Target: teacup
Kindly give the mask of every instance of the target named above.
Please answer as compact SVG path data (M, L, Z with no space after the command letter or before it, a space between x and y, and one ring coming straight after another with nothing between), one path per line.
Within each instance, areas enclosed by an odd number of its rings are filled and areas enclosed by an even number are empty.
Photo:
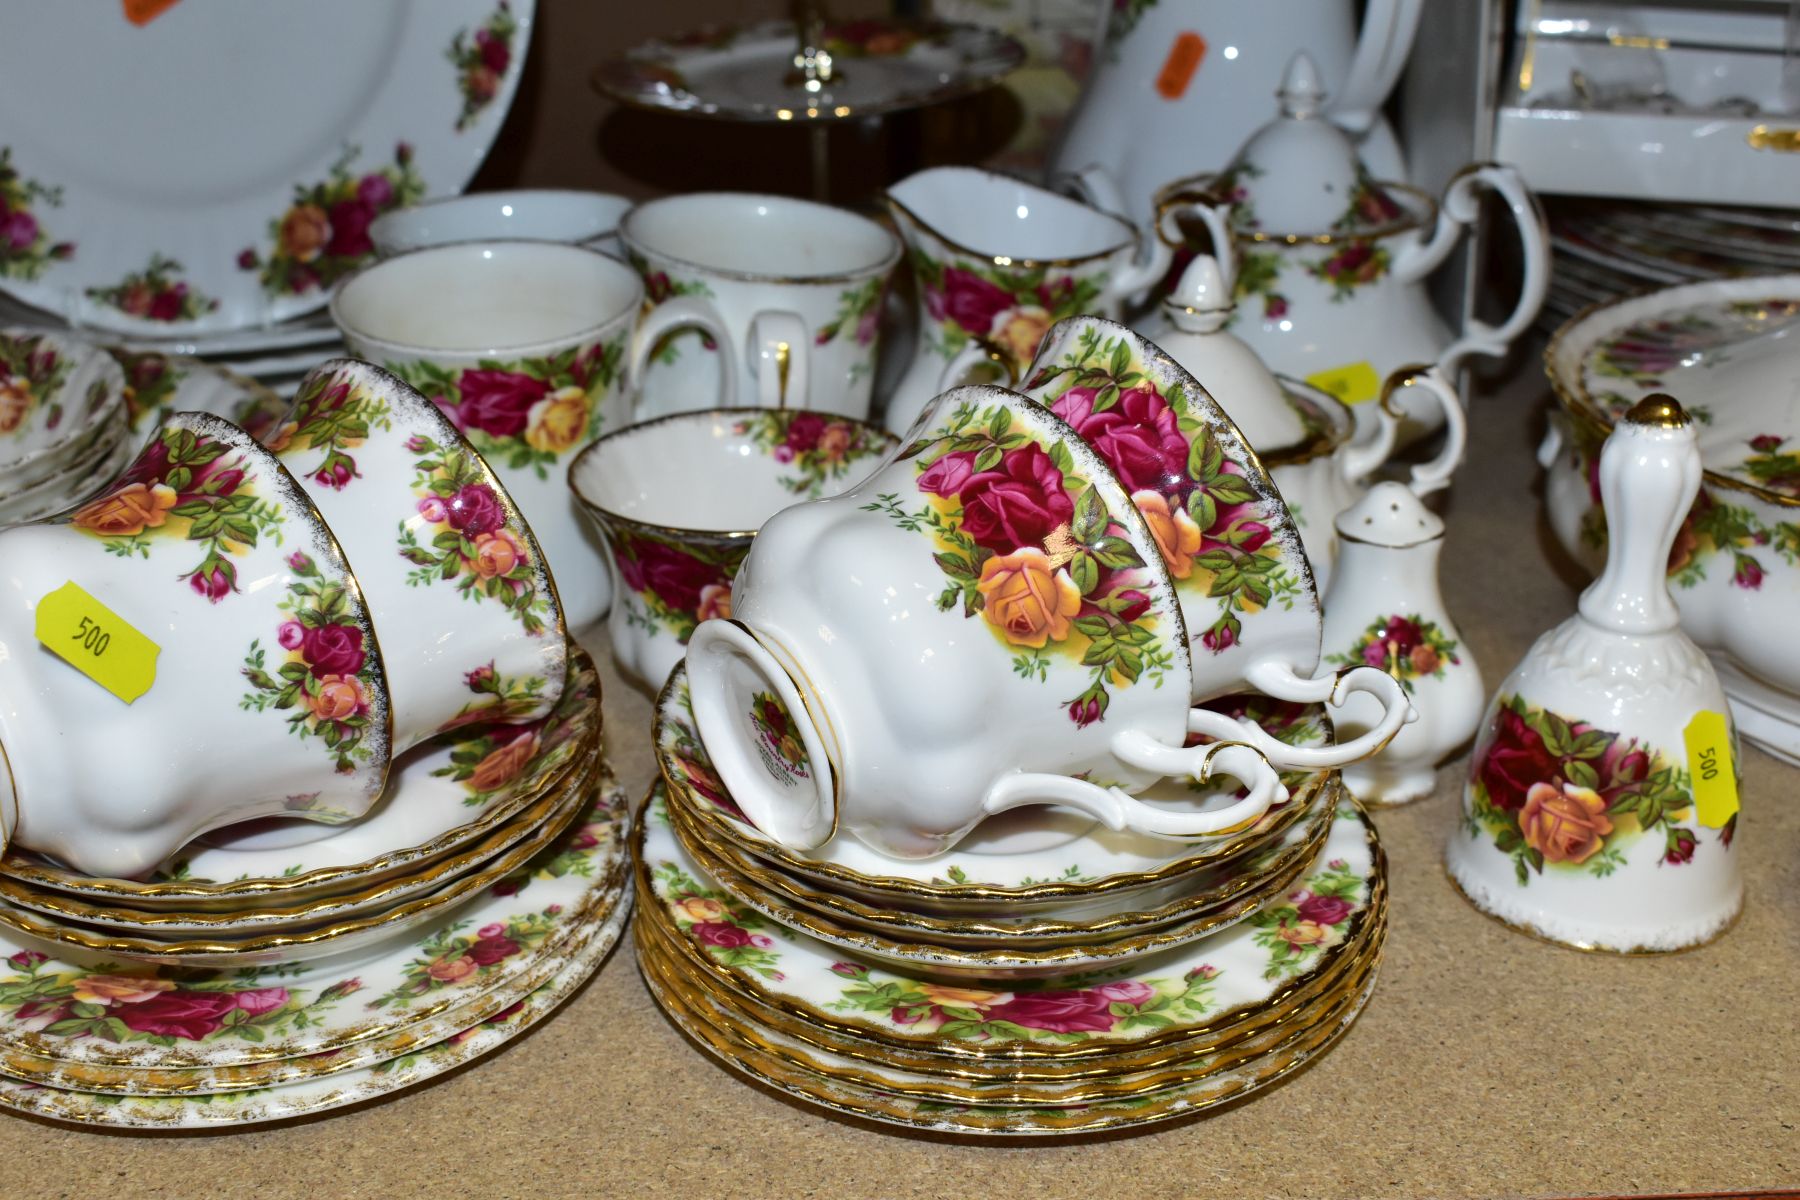
M567 638L559 598L545 555L503 482L439 408L390 373L356 360L338 359L323 363L303 379L293 408L264 440L298 479L339 536L378 625L393 699L393 740L396 754L451 728L479 720L529 721L549 713L560 697L567 667Z
M810 850L844 829L879 851L903 859L946 851L992 813L1026 805L1062 805L1119 828L1182 838L1216 832L1259 817L1284 789L1264 757L1238 743L1187 747L1189 654L1180 608L1150 530L1111 470L1069 427L1035 403L1001 389L971 386L948 391L928 408L904 445L850 492L784 509L764 523L733 585L734 619L702 621L693 634L686 657L698 730L726 786L758 828L789 848ZM1250 784L1248 797L1214 813L1161 809L1129 795L1168 775L1207 778L1218 771ZM1104 570L1083 561L1100 553L1110 558Z
M64 517L0 532L6 603L0 610L0 752L7 769L0 796L0 834L93 875L130 876L150 869L202 832L240 821L276 814L338 824L362 816L382 793L392 749L386 673L368 607L336 541L305 494L276 458L234 425L207 414L181 413L166 421L110 490ZM43 641L77 660L105 664L140 636L154 647L114 692L36 642ZM72 584L103 606L65 607Z
M416 249L462 242L498 240L546 241L578 245L617 255L619 249L616 233L619 221L632 201L612 194L574 190L536 189L471 193L434 199L386 212L371 223L368 232L378 254L385 258Z
M653 687L659 687L682 657L693 628L704 619L730 616L731 585L762 521L794 503L837 494L856 482L898 443L893 436L873 426L834 414L753 408L681 413L606 434L579 454L568 472L570 485L608 543L617 577L608 625L615 664Z
M1075 317L1051 326L1025 375L1023 393L1069 423L1117 473L1154 536L1159 557L1169 570L1192 643L1191 697L1197 704L1225 694L1254 690L1284 701L1341 705L1351 693L1366 692L1381 700L1382 717L1359 738L1312 749L1286 745L1254 726L1196 707L1190 722L1191 732L1247 740L1283 767L1338 767L1376 753L1413 715L1402 686L1385 672L1365 666L1314 679L1321 653L1322 617L1314 578L1292 515L1265 469L1233 421L1200 383L1151 341L1123 326L1097 317ZM1095 571L1113 564L1104 552L1094 555Z
M543 242L467 242L413 251L374 264L342 284L331 304L332 315L355 356L380 363L437 403L502 477L543 543L561 587L570 628L579 629L600 619L611 598L602 548L578 513L562 477L576 450L606 428L616 428L631 420L631 387L626 367L636 338L653 343L671 327L697 323L717 333L707 312L669 306L638 321L643 288L630 268L591 249ZM719 403L730 405L729 387Z
M622 220L619 235L630 261L642 275L653 311L680 301L705 307L727 334L687 335L656 347L641 375L643 415L653 416L711 406L712 379L720 375L736 379L738 393L754 396L761 407L810 409L864 418L869 412L881 310L889 275L901 252L897 238L875 222L834 207L791 198L739 193L706 193L666 197L637 205Z
M72 337L36 329L0 329L0 470L6 490L20 489L56 476L97 441L116 436L123 430L118 416L124 403L125 381L121 368L103 348Z

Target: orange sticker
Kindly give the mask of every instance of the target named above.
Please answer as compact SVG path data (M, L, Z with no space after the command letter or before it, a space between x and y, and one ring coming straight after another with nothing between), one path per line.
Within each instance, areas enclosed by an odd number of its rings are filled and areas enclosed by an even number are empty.
M140 27L144 26L167 10L175 5L180 0L122 0L125 18L131 23Z
M1185 93L1205 55L1207 44L1204 38L1192 31L1183 31L1175 37L1168 56L1156 79L1155 88L1163 98L1176 101Z

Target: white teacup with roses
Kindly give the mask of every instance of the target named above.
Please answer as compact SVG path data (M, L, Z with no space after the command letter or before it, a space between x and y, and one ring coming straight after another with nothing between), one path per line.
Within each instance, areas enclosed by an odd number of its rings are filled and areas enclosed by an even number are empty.
M764 523L733 585L734 619L701 621L686 653L696 725L721 779L746 816L771 838L797 851L820 847L841 829L894 858L923 858L948 850L991 814L1026 805L1061 805L1118 828L1174 837L1204 836L1256 819L1285 791L1266 759L1239 741L1187 747L1189 643L1173 585L1143 518L1107 465L1052 413L1012 392L973 385L948 392L929 407L905 444L850 492L784 509ZM1132 796L1162 777L1222 773L1249 784L1249 795L1223 810L1196 814L1149 804Z
M717 333L709 315L689 307L664 308L639 320L643 289L632 270L593 249L547 242L495 241L452 244L404 253L370 266L343 284L331 304L332 315L355 356L380 364L435 402L502 478L540 539L559 581L570 629L578 630L599 620L611 602L603 549L578 512L563 479L576 450L605 430L628 424L633 406L627 363L638 340L653 343L671 328L692 323ZM726 393L706 403L732 403L728 380Z

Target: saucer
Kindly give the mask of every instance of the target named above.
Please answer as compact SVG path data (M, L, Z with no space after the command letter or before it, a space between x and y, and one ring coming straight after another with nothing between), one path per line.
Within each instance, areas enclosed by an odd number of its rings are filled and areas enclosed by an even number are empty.
M990 85L1024 60L1024 47L1007 35L978 26L906 23L872 18L825 25L821 46L835 63L836 79L815 93L791 79L800 42L792 22L772 21L741 27L708 27L666 40L652 40L600 65L593 74L594 86L609 97L635 107L746 121L840 120L938 104Z
M1020 828L1016 821L990 820L947 856L901 861L879 853L849 835L837 836L807 857L782 847L762 833L739 811L714 770L694 724L685 663L673 672L658 701L653 735L659 766L690 826L723 845L877 907L957 917L1038 912L1059 919L1074 919L1115 906L1130 910L1150 903L1130 894L1153 888L1178 896L1184 878L1203 865L1232 860L1278 837L1303 817L1307 806L1297 798L1272 808L1251 827L1213 837L1180 842L1123 831L1104 830L1069 814L1029 814L1031 832L1048 828L1061 831L1055 843L1018 851L1007 844L1008 831ZM1186 809L1224 808L1238 800L1224 786L1192 791L1182 781L1166 781L1144 793L1143 798ZM1270 732L1295 745L1321 745L1331 737L1323 708L1308 706ZM1284 779L1295 798L1322 785L1328 771L1285 774Z
M297 846L261 849L195 844L144 881L85 876L14 847L0 860L0 875L43 889L53 889L96 902L115 902L147 908L240 912L252 896L260 903L292 904L369 886L412 870L423 887L447 881L449 872L426 866L496 830L554 788L575 768L601 726L598 677L590 657L571 643L571 670L559 707L542 723L524 727L474 726L411 751L395 763L385 795L367 817L326 837ZM518 738L535 738L535 751L527 758L518 753Z
M578 915L623 864L628 804L609 774L601 777L590 813L529 864L437 920L433 925L360 954L247 968L227 973L121 964L116 957L65 951L0 932L0 1056L18 1051L37 1059L132 1068L226 1067L307 1057L383 1038L517 979L578 922Z
M654 795L638 821L637 880L645 901L639 918L680 949L689 970L702 973L716 986L840 1034L892 1046L969 1058L1092 1058L1199 1037L1281 1001L1288 989L1366 947L1385 885L1380 846L1372 825L1353 802L1341 806L1325 855L1294 889L1240 924L1108 975L1107 992L1096 991L1092 975L1033 981L1028 988L947 986L912 974L849 959L836 947L768 920L718 885L679 846L661 801ZM1072 1005L1089 1017L1073 1024L1066 1018Z
M604 924L560 973L530 993L511 992L512 1004L442 1040L376 1064L295 1083L236 1093L123 1097L62 1090L0 1078L0 1107L64 1122L136 1129L197 1129L222 1126L238 1128L322 1112L396 1093L488 1055L557 1011L600 968L625 925L630 908L628 889Z

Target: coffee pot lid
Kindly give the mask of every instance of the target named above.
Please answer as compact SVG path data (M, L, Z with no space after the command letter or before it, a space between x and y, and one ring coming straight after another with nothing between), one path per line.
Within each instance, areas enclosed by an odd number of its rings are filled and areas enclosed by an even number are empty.
M1373 484L1359 501L1338 515L1335 522L1339 536L1347 540L1396 549L1418 545L1439 539L1444 535L1444 522L1406 485L1391 480Z
M1232 225L1238 232L1314 237L1329 233L1347 234L1370 233L1406 214L1387 189L1368 176L1351 136L1324 115L1326 92L1316 63L1302 50L1291 59L1277 94L1281 114L1251 135L1214 182L1232 203Z

